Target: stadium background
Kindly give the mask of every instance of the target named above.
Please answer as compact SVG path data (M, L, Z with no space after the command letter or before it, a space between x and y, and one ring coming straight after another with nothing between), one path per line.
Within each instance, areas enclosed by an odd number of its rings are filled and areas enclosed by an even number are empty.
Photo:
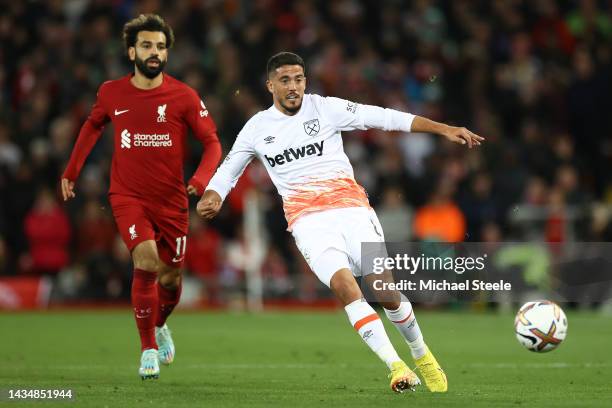
M58 180L101 82L123 76L132 69L123 52L120 31L126 20L142 12L159 12L174 28L177 41L169 56L167 72L198 90L217 123L225 153L242 126L256 112L271 105L271 97L264 88L266 59L279 50L291 50L305 57L309 92L399 109L468 128L488 138L483 148L468 150L430 135L359 131L344 135L346 151L382 222L388 241L435 239L446 241L532 241L539 242L612 241L612 175L612 130L609 115L612 98L612 9L610 1L497 0L493 1L355 1L109 1L6 1L0 8L0 283L43 277L53 305L79 302L128 303L132 268L130 258L118 236L106 198L112 142L108 128L93 151L77 183L77 198L66 204L59 202ZM246 290L245 271L249 266L248 243L253 240L244 224L245 197L254 197L266 236L261 268L264 299L313 304L330 296L301 259L286 228L281 203L262 166L254 162L228 200L221 215L209 225L193 216L186 263L192 289L185 292L187 300L208 306L242 307ZM193 140L185 162L187 175L196 167L202 148ZM3 294L0 308L16 306Z
M142 12L158 12L173 25L177 39L166 71L197 89L217 122L225 153L248 117L272 103L264 87L264 63L275 51L292 50L306 58L309 91L405 110L469 128L488 138L481 148L469 150L424 134L393 134L373 131L344 134L345 148L383 224L388 241L439 240L488 243L515 241L523 244L522 259L538 259L537 247L552 261L565 263L592 256L592 248L603 248L608 258L612 255L611 121L612 2L608 1L494 0L367 0L305 1L255 0L126 1L78 0L22 1L0 0L0 309L53 308L24 312L0 311L0 406L8 388L73 389L76 406L184 407L201 406L255 407L490 406L611 407L610 304L594 303L587 292L583 303L562 304L569 317L569 334L557 352L530 354L514 340L513 329L514 307L485 312L486 297L470 303L442 298L444 306L416 302L419 324L449 378L449 393L437 396L423 388L404 396L388 391L387 370L350 329L346 316L301 260L286 227L279 199L261 166L253 163L228 201L220 217L208 226L194 216L189 238L187 277L181 304L195 306L195 311L178 310L169 321L178 352L172 367L163 367L159 382L141 382L137 375L138 339L129 302L131 259L118 237L106 197L112 141L108 129L92 153L76 187L77 198L66 204L59 201L58 179L100 83L133 70L123 54L120 32L124 22ZM610 262L607 267L573 268L577 276L605 275L590 294L610 292ZM387 332L401 356L409 361L408 348L385 318ZM263 292L267 313L236 312L259 303L248 295ZM200 146L192 140L185 171L190 174L200 157ZM539 280L556 270L540 266ZM530 299L553 296L541 290Z

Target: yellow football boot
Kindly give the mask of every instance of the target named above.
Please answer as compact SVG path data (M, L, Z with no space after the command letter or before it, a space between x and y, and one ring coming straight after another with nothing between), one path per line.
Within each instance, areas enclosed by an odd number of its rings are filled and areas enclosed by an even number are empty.
M415 360L417 366L424 380L426 385L431 392L446 392L448 388L448 384L446 375L437 361L429 349L428 347L425 355Z
M414 372L402 361L398 361L391 364L391 373L388 375L391 379L390 386L392 390L398 393L402 393L403 391L408 389L414 391L416 386L421 384L420 380Z

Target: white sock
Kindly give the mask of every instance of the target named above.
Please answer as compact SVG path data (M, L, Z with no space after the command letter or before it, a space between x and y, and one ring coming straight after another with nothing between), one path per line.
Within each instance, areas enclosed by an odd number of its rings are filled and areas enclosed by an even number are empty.
M390 341L386 333L382 322L377 314L371 306L365 301L361 300L357 300L344 307L352 326L356 329L360 336L366 343L390 369L392 363L401 360Z
M402 296L402 300L398 309L392 310L384 309L387 317L395 326L404 338L409 346L412 356L415 359L419 358L426 354L427 348L424 342L422 334L419 326L413 311L411 303L407 299Z

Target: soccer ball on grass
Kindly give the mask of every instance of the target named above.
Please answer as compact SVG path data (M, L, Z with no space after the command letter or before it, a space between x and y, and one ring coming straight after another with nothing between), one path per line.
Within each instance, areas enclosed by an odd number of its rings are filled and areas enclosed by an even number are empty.
M547 352L556 349L566 336L568 326L568 322L565 314L559 306L551 301L544 300L542 301L534 301L525 303L519 310L515 319L515 333L519 343L529 350L536 352Z

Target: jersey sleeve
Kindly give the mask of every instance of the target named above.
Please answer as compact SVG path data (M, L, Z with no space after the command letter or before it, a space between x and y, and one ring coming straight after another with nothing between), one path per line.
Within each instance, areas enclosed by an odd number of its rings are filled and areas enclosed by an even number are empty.
M252 142L252 136L251 127L248 122L239 133L230 151L225 158L210 181L205 190L213 190L219 194L224 199L235 185L247 166L255 156L255 151Z
M186 121L188 125L192 130L194 135L203 145L203 153L199 164L195 172L188 182L188 183L196 188L197 192L201 195L206 184L210 179L221 158L221 146L218 138L216 125L211 116L203 101L194 90L189 90L191 91L187 100L186 115Z
M96 101L93 106L87 119L82 126L72 151L71 156L62 177L72 181L76 180L88 156L100 137L105 126L109 122L110 118L105 107L104 102L106 91L103 83L99 89L97 94Z
M399 131L410 132L415 115L408 113L386 108L370 105L361 104L335 97L319 97L321 108L324 114L339 131L349 131L357 129L363 130L373 128L389 131Z
M217 129L216 125L203 101L193 89L189 88L188 94L186 98L185 120L194 133L195 137L201 140L206 140L207 138L216 137Z

